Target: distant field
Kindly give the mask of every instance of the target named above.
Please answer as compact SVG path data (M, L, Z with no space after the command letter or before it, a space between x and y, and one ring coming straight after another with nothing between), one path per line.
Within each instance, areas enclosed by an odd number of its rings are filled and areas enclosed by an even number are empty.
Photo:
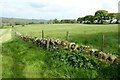
M108 52L115 54L118 54L118 25L114 24L110 25L98 25L76 24L49 24L41 25L37 24L35 25L27 25L23 27L18 26L14 28L16 30L23 33L24 34L35 36L41 37L41 32L43 29L45 33L45 37L49 37L56 38L65 39L66 31L69 31L69 41L71 42L75 42L79 44L79 45L83 44L93 46L95 48L101 49L101 37L103 32L105 35L105 51Z
M66 31L69 31L70 33L70 35L77 35L75 34L79 35L84 34L90 35L88 34L95 34L100 33L104 32L102 33L111 32L118 32L118 25L93 25L79 24L48 24L44 25L27 25L24 27L16 27L15 29L21 32L29 34L36 36L41 36L41 30L44 30L45 32L45 36L54 37L60 38L64 38L65 36Z

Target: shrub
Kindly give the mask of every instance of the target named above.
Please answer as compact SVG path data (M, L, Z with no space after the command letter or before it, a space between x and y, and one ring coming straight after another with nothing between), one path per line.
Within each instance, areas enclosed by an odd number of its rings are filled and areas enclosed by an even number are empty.
M103 24L109 24L109 22L105 21L103 21Z

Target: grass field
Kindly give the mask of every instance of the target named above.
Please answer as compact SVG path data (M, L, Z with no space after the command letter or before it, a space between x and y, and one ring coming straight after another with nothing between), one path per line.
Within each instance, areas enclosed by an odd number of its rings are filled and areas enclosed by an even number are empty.
M0 37L0 43L3 43L10 40L11 38L11 29L1 29L0 32L1 32Z
M113 53L114 54L118 54L118 25L94 25L72 24L53 24L48 25L30 25L23 27L17 27L14 29L25 34L30 35L41 37L41 33L42 31L40 30L44 30L45 34L45 37L50 37L54 38L65 39L66 37L66 31L69 31L69 41L71 42L75 42L79 44L79 45L83 44L91 46L95 47L93 48L101 49L101 45L102 33L104 33L105 37L105 52Z
M76 64L79 65L80 65L80 68L71 66L73 65L73 64L69 62L65 62L67 61L66 54L75 55L77 55L73 53L67 52L63 50L48 51L42 48L36 47L37 46L30 43L27 43L18 38L13 36L13 40L11 42L3 43L2 50L2 57L3 63L2 61L3 71L2 76L5 78L53 78L94 78L98 79L100 78L105 80L111 78L115 78L119 77L120 71L119 66L120 68L120 65L116 66L115 64L111 65L107 64L108 63L103 63L95 59L94 57L83 55L80 56L79 59L80 64ZM118 50L118 25L93 25L73 24L46 24L44 25L27 25L23 27L21 26L15 26L14 29L22 33L30 35L35 36L41 37L41 30L44 30L45 34L45 37L49 37L56 38L65 39L66 31L69 31L69 41L78 43L79 45L83 44L87 45L100 49L101 47L101 33L104 33L105 35L105 52L109 52L112 54L119 55Z

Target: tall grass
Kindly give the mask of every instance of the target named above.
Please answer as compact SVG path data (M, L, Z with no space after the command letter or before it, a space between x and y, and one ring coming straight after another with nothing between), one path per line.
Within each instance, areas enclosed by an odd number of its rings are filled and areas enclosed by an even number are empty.
M13 41L6 43L3 44L3 49L2 53L3 59L3 65L2 63L3 69L3 75L2 73L3 78L100 78L105 77L111 78L115 76L119 75L116 68L114 67L112 67L108 64L104 62L99 62L101 61L96 60L96 58L91 56L85 55L83 53L79 53L75 54L74 52L67 51L62 49L58 50L47 51L46 49L38 47L36 45L29 43L25 42L18 38L14 38ZM104 69L106 69L106 72L104 72ZM111 72L110 70L115 70Z
M73 66L68 63L66 63L65 58L65 54L64 50L58 50L49 52L44 49L36 47L36 46L22 41L18 39L14 40L13 41L6 44L4 42L3 47L3 52L2 50L3 59L3 78L7 78L5 77L12 78L37 78L35 77L42 78L68 78L73 77L71 78L78 77L88 78L92 75L89 74L91 70L82 68L77 68L71 67ZM97 75L97 73L95 70L95 74ZM93 77L95 77L94 75ZM78 74L79 73L81 74Z

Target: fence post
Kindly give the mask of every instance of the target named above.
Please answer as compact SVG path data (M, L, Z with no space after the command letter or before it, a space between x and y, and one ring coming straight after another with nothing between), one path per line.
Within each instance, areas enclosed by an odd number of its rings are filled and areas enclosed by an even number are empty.
M66 33L66 40L68 40L69 34L68 30Z
M47 39L47 50L49 50L49 41L51 40Z
M42 29L42 39L44 39L44 31Z
M101 51L104 51L104 33L102 33L102 44Z

